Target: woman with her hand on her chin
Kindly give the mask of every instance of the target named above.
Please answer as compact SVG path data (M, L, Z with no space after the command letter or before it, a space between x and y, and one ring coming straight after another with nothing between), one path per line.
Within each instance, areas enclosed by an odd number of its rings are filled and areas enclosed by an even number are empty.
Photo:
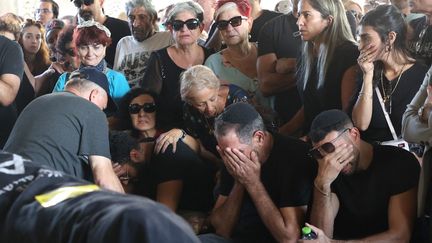
M359 83L358 95L354 101L355 102L352 114L354 125L363 131L363 138L370 141L381 141L393 140L393 138L385 118L376 89L378 88L386 111L388 114L397 136L401 136L401 128L402 116L406 108L418 90L428 69L426 66L415 61L411 56L407 48L406 42L407 28L403 16L397 8L391 5L381 5L367 13L362 19L359 26L359 34L360 38L358 63L362 71L362 78Z

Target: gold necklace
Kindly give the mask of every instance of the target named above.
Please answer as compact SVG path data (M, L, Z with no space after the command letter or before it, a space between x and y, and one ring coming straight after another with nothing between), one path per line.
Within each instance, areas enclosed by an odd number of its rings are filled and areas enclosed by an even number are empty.
M392 81L389 80L390 89L390 93L387 93L385 88L384 87L383 74L383 70L381 70L381 78L380 76L381 81L381 85L383 93L383 101L387 110L388 113L391 114L392 96L396 89L399 83L406 64L405 63L400 71L395 85L393 89L392 86Z

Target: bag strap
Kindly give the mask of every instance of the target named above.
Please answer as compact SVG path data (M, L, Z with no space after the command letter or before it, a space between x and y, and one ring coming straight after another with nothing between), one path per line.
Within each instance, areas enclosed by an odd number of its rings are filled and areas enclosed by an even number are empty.
M394 140L397 140L398 138L397 136L394 128L388 113L385 108L384 103L382 98L381 93L378 87L375 87L375 89L380 105L385 117L387 123Z

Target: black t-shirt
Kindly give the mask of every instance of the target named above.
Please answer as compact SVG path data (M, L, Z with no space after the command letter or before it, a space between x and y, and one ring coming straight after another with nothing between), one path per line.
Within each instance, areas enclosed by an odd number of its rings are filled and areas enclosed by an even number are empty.
M213 193L215 168L213 168L211 164L204 161L191 149L181 141L177 141L176 153L172 153L172 146L168 147L166 151L157 155L153 155L148 169L151 176L152 186L153 187L152 194L156 192L157 185L164 182L179 180L183 183L182 191L177 209L180 210L188 210L205 212L209 212L213 205ZM155 198L156 194L150 196Z
M6 74L13 74L17 76L21 79L23 74L24 66L24 60L22 51L21 47L17 43L10 40L5 37L0 35L0 76ZM7 140L15 122L17 117L17 112L16 108L14 104L5 107L0 105L0 149L3 147Z
M340 204L339 210L334 222L334 238L345 240L362 238L371 235L386 231L388 228L388 208L390 197L402 193L417 186L419 177L420 169L418 161L411 153L399 148L391 146L378 146L373 147L373 159L367 170L350 175L346 175L340 174L332 184L332 190L338 197Z
M423 63L429 67L432 63L432 25L429 25L427 16L422 17L413 20L409 23L412 28L414 32L412 39L408 40L408 44L410 51L416 59L418 61Z
M92 175L87 156L96 155L110 158L108 135L108 127L105 114L94 104L87 100L68 92L60 92L42 96L37 98L28 105L19 116L7 142L4 148L8 151L22 155L38 163L42 163L50 167L84 179L93 180Z
M106 21L102 24L105 26L109 29L111 33L111 37L112 41L111 45L107 47L105 59L110 69L113 67L115 55L117 44L121 38L125 37L126 36L130 36L131 34L128 22L115 18L114 18L107 16L107 17Z
M260 32L263 26L270 20L276 17L281 15L281 13L276 12L268 10L262 10L261 14L258 18L254 19L251 31L250 32L251 38L248 40L251 42L256 42L258 41Z
M411 101L419 89L428 70L428 67L419 63L415 63L412 67L406 70L401 76L397 86L396 85L398 78L397 76L392 82L395 88L392 98L392 105L390 117L395 130L399 137L401 134L401 128L402 118L407 106ZM393 140L393 139L377 96L375 90L373 90L373 108L371 121L367 130L362 133L362 138L368 141L384 141ZM360 78L358 82L358 92L353 98L353 106L355 103L355 97L357 97L362 85L362 79ZM380 90L381 94L383 94L381 80L378 80L377 84ZM383 80L386 84L388 81L383 74Z
M313 181L316 175L317 163L307 156L309 148L309 145L300 140L275 134L273 147L267 161L262 164L261 171L261 180L268 194L277 208L292 207L307 205L310 200L312 189ZM246 193L242 204L239 218L232 235L233 239L240 242L276 242L262 221L249 195ZM233 186L234 180L224 167L222 171L220 185L220 194L224 196L228 196Z
M143 79L139 82L139 86L150 90L156 92L159 96L157 123L159 128L163 130L169 130L173 128L184 128L183 115L183 106L184 102L181 100L180 93L180 74L185 70L175 64L168 54L167 47L157 51L153 52L150 56L148 63L147 70L144 75ZM213 53L203 47L205 57L204 61Z
M187 223L168 209L146 198L121 194L104 190L98 190L83 194L79 196L63 200L49 207L44 207L35 199L36 195L44 194L57 189L73 186L89 185L89 183L42 166L38 162L24 161L22 157L0 151L0 204L0 242L48 242L52 243L69 242L90 242L94 243L127 242L199 242Z
M267 54L274 53L278 59L281 58L296 58L299 54L301 46L301 39L299 36L295 37L293 35L294 32L298 31L298 27L296 23L297 20L292 13L286 14L274 18L266 23L262 29L258 41L258 56L262 56ZM292 89L275 94L275 102L274 107L283 123L289 121L296 113L302 105L297 89L294 86Z
M322 87L318 88L318 77L316 59L305 88L302 77L305 76L299 72L297 74L297 85L300 95L303 100L305 120L303 133L307 134L309 132L311 123L316 116L323 111L331 109L342 109L341 96L341 84L344 73L351 67L357 64L357 60L359 53L357 46L351 42L345 42L336 48L334 52L333 58L328 68L324 83Z

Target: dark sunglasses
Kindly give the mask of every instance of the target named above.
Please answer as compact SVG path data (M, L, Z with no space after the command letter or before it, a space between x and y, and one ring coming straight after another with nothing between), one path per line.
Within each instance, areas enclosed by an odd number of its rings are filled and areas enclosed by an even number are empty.
M176 20L172 21L171 24L172 28L176 31L178 31L182 29L185 24L189 30L193 30L199 27L200 22L198 19L194 18L184 21L178 20Z
M225 30L227 29L229 24L233 27L237 27L241 25L242 24L242 20L247 20L247 17L241 16L237 16L227 20L220 20L216 22L216 25L219 30Z
M318 147L314 148L309 151L309 155L314 158L317 159L321 159L324 157L319 150L323 150L324 151L328 154L333 153L335 150L336 149L333 143L338 139L347 131L351 129L352 128L346 128L335 138L329 142L327 142Z
M134 104L130 104L128 108L130 114L138 114L142 108L146 113L152 113L156 111L156 104L154 103L145 103L142 105L136 104L136 103Z
M94 0L74 0L73 2L76 7L79 8L82 6L83 3L85 5L88 6L94 3Z

